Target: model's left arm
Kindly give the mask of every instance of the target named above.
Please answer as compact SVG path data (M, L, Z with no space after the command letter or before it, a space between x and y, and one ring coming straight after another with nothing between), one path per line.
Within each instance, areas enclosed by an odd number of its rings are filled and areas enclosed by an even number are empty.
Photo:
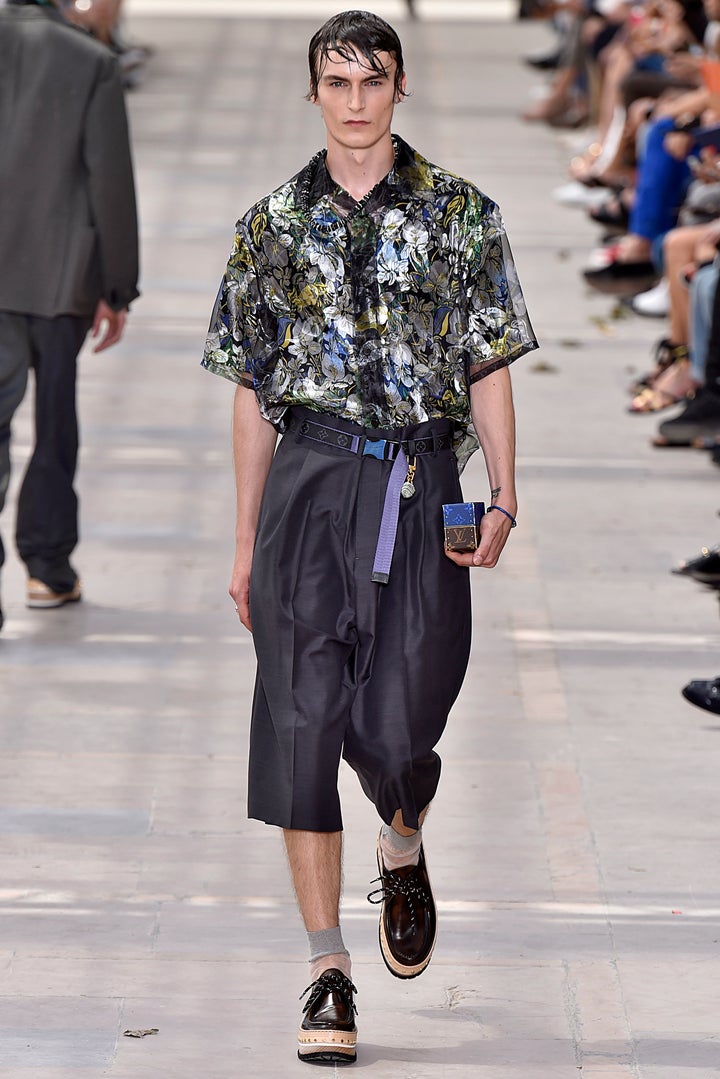
M467 351L466 377L473 428L484 454L491 492L491 504L499 508L485 513L480 530L480 546L472 553L445 552L458 565L491 568L496 565L507 539L517 511L515 480L515 419L509 365L517 358L538 347L529 319L499 207L478 192L473 192L466 205L462 249L463 261L462 294L464 299L459 312L460 338Z
M470 391L472 419L485 459L492 496L492 503L501 507L514 517L518 511L515 484L515 421L510 374L506 365L474 383ZM462 553L446 551L447 556L458 565L491 568L496 565L513 525L508 517L499 511L486 512L481 524L481 543L475 551Z

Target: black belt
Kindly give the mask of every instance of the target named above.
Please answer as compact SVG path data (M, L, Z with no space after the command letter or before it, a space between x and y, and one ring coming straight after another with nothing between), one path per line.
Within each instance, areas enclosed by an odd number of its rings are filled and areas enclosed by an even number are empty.
M311 440L327 445L331 445L357 455L372 456L380 460L394 461L401 449L409 457L442 451L452 448L452 437L451 433L439 434L430 433L425 436L400 440L380 438L373 435L372 429L368 429L362 434L353 434L319 422L292 415L289 424L289 429Z
M371 456L383 461L393 461L393 466L387 485L373 567L372 580L383 585L388 583L398 523L401 496L412 497L415 490L412 480L415 471L414 464L409 467L408 460L418 455L434 453L452 448L452 433L435 434L431 432L424 436L399 440L376 437L370 429L363 429L361 433L355 434L309 418L305 415L290 414L289 429L300 436L325 445L330 445L359 456Z

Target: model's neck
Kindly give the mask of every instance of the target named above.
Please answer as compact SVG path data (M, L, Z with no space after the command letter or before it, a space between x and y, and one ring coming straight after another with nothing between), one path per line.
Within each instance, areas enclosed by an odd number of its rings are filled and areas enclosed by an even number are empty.
M326 165L331 178L355 199L360 200L391 171L394 163L394 146L389 132L386 137L372 147L360 150L350 149L332 140L328 141Z

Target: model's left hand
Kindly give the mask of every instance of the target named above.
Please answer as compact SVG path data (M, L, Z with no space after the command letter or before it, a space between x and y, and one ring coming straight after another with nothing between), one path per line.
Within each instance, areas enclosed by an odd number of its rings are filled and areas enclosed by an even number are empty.
M480 527L480 546L474 551L460 553L446 550L447 557L460 566L489 568L493 568L497 563L510 533L512 525L509 519L503 514L498 511L484 513Z
M127 316L127 308L117 311L110 307L102 298L98 303L95 311L92 328L92 338L98 342L93 349L93 353L99 353L117 343L122 338Z

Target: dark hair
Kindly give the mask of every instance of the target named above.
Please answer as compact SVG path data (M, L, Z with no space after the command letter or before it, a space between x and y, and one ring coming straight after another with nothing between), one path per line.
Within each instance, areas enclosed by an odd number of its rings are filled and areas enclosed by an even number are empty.
M337 53L343 60L354 61L360 55L370 69L386 77L388 72L378 58L378 53L387 52L394 58L396 65L394 80L396 96L401 96L404 71L401 42L395 30L384 20L373 13L361 10L348 10L332 17L315 33L310 42L308 57L310 73L310 100L317 97L318 85L322 70L331 53Z

